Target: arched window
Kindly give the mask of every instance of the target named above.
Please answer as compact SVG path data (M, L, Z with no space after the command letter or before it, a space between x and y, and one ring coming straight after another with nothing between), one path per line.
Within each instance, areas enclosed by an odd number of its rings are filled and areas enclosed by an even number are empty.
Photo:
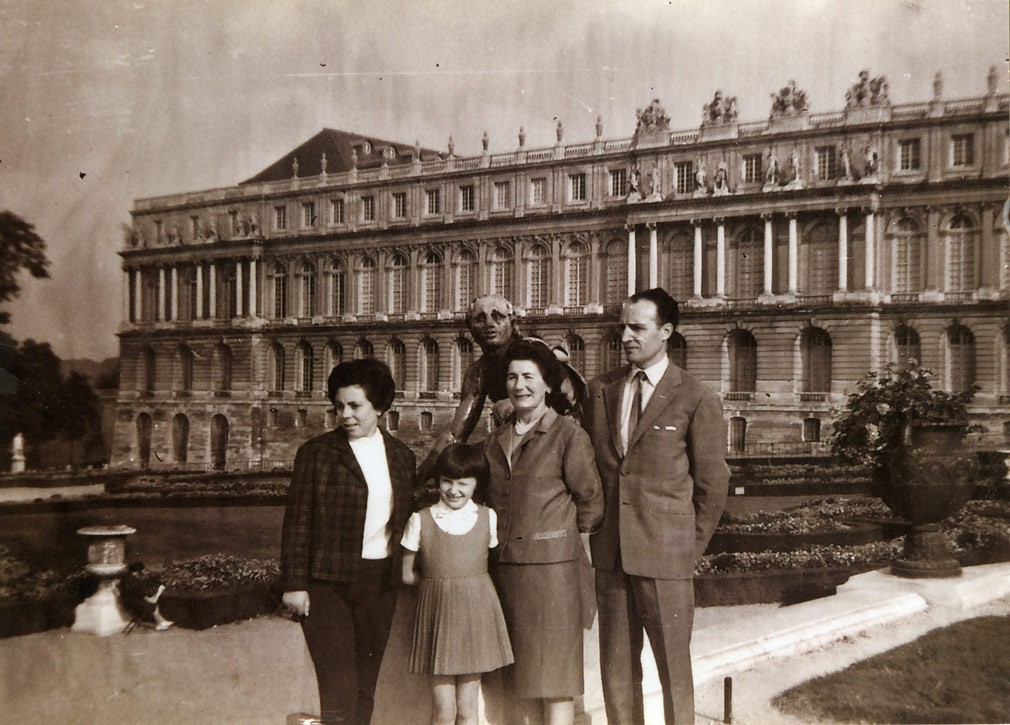
M728 335L729 373L729 391L734 392L755 392L757 375L757 345L756 340L751 332L741 329L735 329Z
M375 282L376 262L371 256L364 256L359 259L357 286L357 310L359 314L369 315L375 313Z
M151 441L153 426L153 422L151 416L146 413L140 413L136 420L137 448L138 461L139 467L144 469L148 468L150 464L151 448Z
M514 300L513 285L513 277L514 265L512 253L504 247L498 247L492 253L490 259L490 287L491 293L500 295L509 300Z
M616 239L606 245L603 263L605 279L604 284L606 304L619 304L625 300L628 295L628 286L627 269L628 265L627 246L627 241Z
M818 223L803 236L800 249L801 292L810 295L821 295L830 294L838 288L838 236L837 229L825 223Z
M921 276L922 236L918 226L912 219L904 218L899 220L895 225L891 240L892 258L892 290L896 293L910 293L919 292L923 287Z
M188 461L189 423L188 417L181 413L177 413L173 419L172 432L173 454L175 463L179 465L185 465Z
M809 392L826 393L831 391L832 365L831 355L832 349L831 336L823 328L811 327L804 330L801 341L802 373L802 392Z
M409 263L405 255L397 253L392 256L387 270L388 286L388 311L393 314L401 314L406 312L408 303L407 292L407 276Z
M287 270L282 264L276 264L271 271L270 276L272 291L273 308L272 310L274 319L283 319L287 314Z
M419 426L421 431L427 432L432 430L433 424L433 414L428 411L421 411L419 419Z
M274 343L272 347L272 355L271 357L272 367L271 371L272 375L272 391L282 391L285 387L285 356L283 346L279 343Z
M732 273L732 287L729 293L731 297L739 299L752 299L760 295L763 279L763 234L758 228L748 227L730 243L730 262Z
M355 347L354 354L354 359L361 359L374 357L374 348L371 342L365 339L360 339Z
M687 344L685 339L680 333L675 331L668 340L667 345L667 351L670 362L676 365L682 369L686 369L687 365Z
M187 345L182 345L178 348L177 359L179 365L178 382L178 389L181 391L191 391L193 388L193 363L194 359L192 351Z
M622 346L619 334L611 334L602 341L601 357L602 361L603 372L609 372L618 368L622 365Z
M431 339L426 339L421 346L422 359L421 362L421 385L420 390L433 392L439 390L439 351L437 343Z
M395 385L396 390L404 390L406 387L406 349L403 343L399 340L393 338L387 346L387 365L389 366Z
M947 335L947 363L946 376L950 383L950 390L956 393L965 392L972 389L975 384L976 355L975 350L975 337L971 330L961 324L949 328Z
M961 291L971 291L977 288L976 260L977 232L971 220L965 215L961 214L952 218L946 234L946 291L956 292Z
M454 367L454 373L453 387L456 392L461 390L464 377L467 371L474 361L474 354L473 343L468 339L460 337L456 342L455 348L456 354L456 363Z
M567 248L564 261L565 306L576 307L585 305L588 301L589 253L588 247L580 242L572 242Z
M232 386L232 362L233 356L230 347L224 343L220 343L215 347L216 369L215 389L219 391L230 391Z
M898 373L922 363L920 337L916 330L907 325L903 324L895 328L894 335L895 364Z
M339 342L330 340L327 344L325 350L325 370L327 378L334 367L342 361L343 357L343 349Z
M225 470L227 461L227 453L229 433L229 424L227 419L224 415L218 414L213 416L211 423L210 439L211 441L211 461L213 470Z
M297 389L301 391L311 391L314 387L314 379L315 357L313 347L307 342L303 342L298 345L297 352L298 363L297 368L298 372Z
M675 232L665 237L661 243L660 276L661 283L676 300L684 300L689 298L693 295L694 255L694 242L692 236L683 232Z
M392 432L397 432L399 428L399 412L390 410L386 412L385 418L387 431Z
M299 272L299 285L300 289L299 300L299 317L306 318L312 317L316 312L316 268L312 263L306 262L302 266Z
M476 295L475 277L476 273L476 259L473 252L468 249L463 249L458 256L456 270L456 310L467 310Z
M436 312L441 309L442 269L442 259L436 252L430 251L426 254L422 270L422 284L421 288L422 304L422 310L429 313Z
M747 422L745 418L741 417L732 417L729 422L730 446L730 450L735 453L743 453L746 449L746 436Z
M538 244L530 248L527 255L527 299L529 308L544 308L548 306L550 299L550 279L551 263L549 250L542 245Z
M565 339L565 345L569 354L569 364L578 372L584 376L586 375L585 360L585 344L582 338L574 334L569 334Z
M141 375L141 390L150 393L156 389L156 357L155 352L151 346L145 346L141 355L141 362L142 366Z
M330 313L331 316L341 316L345 314L347 310L346 299L346 270L343 261L339 259L334 259L329 269Z

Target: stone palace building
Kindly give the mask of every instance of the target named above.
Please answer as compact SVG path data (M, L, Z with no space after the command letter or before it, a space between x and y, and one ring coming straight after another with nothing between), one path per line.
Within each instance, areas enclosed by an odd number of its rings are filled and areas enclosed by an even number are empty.
M462 372L479 353L464 326L464 312L474 296L496 291L516 303L523 331L568 348L573 365L589 378L623 362L615 327L622 299L635 290L661 285L682 302L682 321L669 347L674 360L722 394L732 455L805 454L823 451L833 415L864 372L916 360L937 373L937 384L952 391L979 386L972 410L994 446L1006 447L1010 432L1010 257L1006 211L1010 133L1007 95L997 93L997 71L991 68L980 97L946 100L938 73L931 101L892 105L885 78L864 72L835 112L810 114L806 94L791 82L778 93L765 120L738 122L736 100L716 92L699 128L673 132L659 100L641 110L633 137L607 140L598 118L595 139L568 143L560 121L552 148L526 148L523 129L513 150L492 154L486 133L481 155L469 157L438 151L327 128L256 175L236 186L136 200L122 258L121 376L112 460L117 466L254 468L290 465L297 444L333 425L324 382L339 360L374 355L391 366L399 392L387 426L417 445L446 425L456 403Z

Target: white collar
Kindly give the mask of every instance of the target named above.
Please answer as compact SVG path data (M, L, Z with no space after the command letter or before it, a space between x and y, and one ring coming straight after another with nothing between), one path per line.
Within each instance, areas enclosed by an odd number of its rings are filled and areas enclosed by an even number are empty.
M457 515L463 515L477 511L477 505L471 498L461 509L453 509L449 507L440 499L430 507L433 518L440 518Z
M641 369L632 364L628 377L628 383L633 381L639 370L643 370L650 384L655 388L663 377L669 366L669 360L668 356L664 354L657 362L647 368Z

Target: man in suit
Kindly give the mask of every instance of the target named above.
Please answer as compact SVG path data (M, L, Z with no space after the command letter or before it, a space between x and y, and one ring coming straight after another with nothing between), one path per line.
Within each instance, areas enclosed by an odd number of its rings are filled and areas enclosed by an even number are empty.
M666 346L678 322L678 303L661 288L636 293L624 303L621 320L622 342L629 364L590 381L584 423L592 441L605 496L605 516L600 529L590 537L598 603L603 690L609 724L643 724L641 651L643 647L643 629L648 634L661 680L666 723L694 723L694 696L690 649L694 604L693 574L725 507L730 473L725 461L726 429L719 397L708 387L668 361Z

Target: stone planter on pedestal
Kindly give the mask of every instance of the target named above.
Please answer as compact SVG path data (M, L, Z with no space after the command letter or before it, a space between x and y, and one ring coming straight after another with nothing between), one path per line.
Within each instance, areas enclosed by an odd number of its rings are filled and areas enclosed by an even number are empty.
M895 514L909 523L902 557L892 564L891 574L910 578L943 578L961 576L961 565L950 553L940 526L941 522L959 512L970 499L974 488L977 470L977 461L962 445L966 426L954 424L925 423L912 425L907 433L905 446L890 458L887 466L875 469L873 490Z
M77 532L89 538L87 571L100 578L98 588L93 595L77 606L72 631L104 636L122 633L130 623L130 617L121 605L117 586L119 577L126 571L125 556L125 537L137 531L128 525L84 527Z

